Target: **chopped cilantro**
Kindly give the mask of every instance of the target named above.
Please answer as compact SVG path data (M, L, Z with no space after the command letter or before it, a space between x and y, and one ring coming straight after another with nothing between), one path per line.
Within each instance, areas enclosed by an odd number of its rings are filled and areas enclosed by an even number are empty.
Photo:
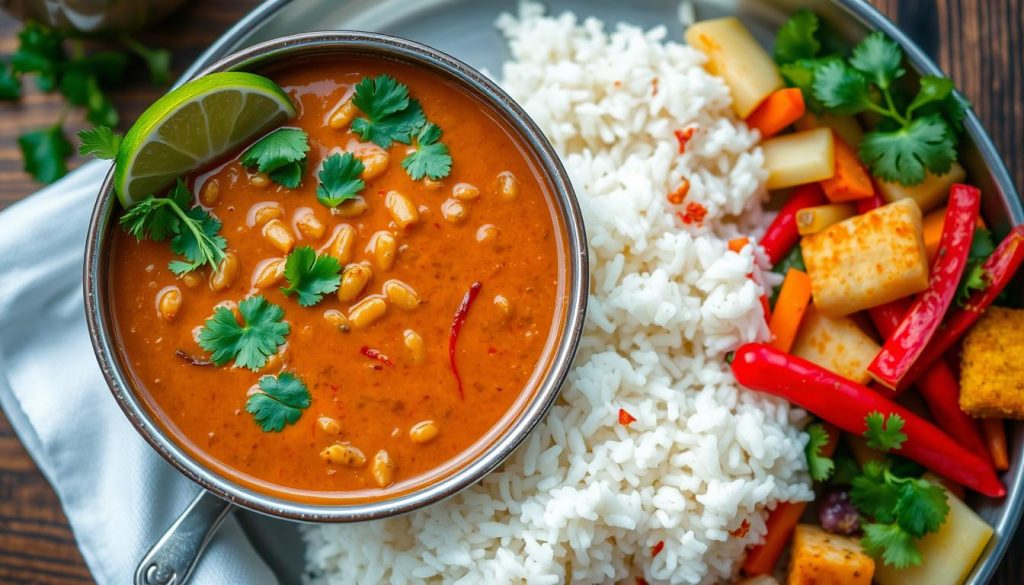
M258 385L259 390L250 395L246 403L246 411L253 415L254 419L264 432L280 432L288 425L293 424L299 419L304 409L311 405L311 396L305 384L296 376L288 372L282 372L277 377L269 375L260 377Z
M327 157L322 164L318 174L319 184L317 188L317 198L319 202L328 207L336 207L344 201L355 198L359 192L365 187L365 182L359 177L364 169L364 164L349 151L342 154L335 153Z
M65 136L60 123L50 127L25 133L18 137L18 143L23 158L24 170L30 174L35 180L45 183L50 183L64 176L67 172L66 159L74 150Z
M796 11L790 19L780 27L776 37L774 51L775 59L778 64L786 64L803 59L815 57L821 49L821 45L815 36L819 26L818 18L811 10L801 9Z
M326 255L318 256L312 247L304 246L296 249L287 256L284 274L289 286L281 288L285 295L297 294L299 304L306 307L315 305L322 299L323 295L337 290L341 279L340 274L341 266L334 257Z
M849 62L852 67L860 72L873 84L883 91L888 90L894 81L904 75L905 71L902 66L903 55L902 50L897 43L889 38L882 31L875 31L863 39L852 51Z
M227 241L218 234L222 223L201 207L193 205L194 198L182 180L179 179L166 198L149 196L125 211L120 220L121 227L138 239L148 238L158 242L171 238L170 247L174 253L185 257L186 261L170 261L169 268L179 276L205 265L217 268L224 256Z
M830 438L827 430L820 423L815 423L808 426L806 430L809 436L809 440L805 448L805 453L811 478L816 481L823 481L829 478L833 471L835 466L832 459L821 454L821 449L829 442Z
M222 365L233 359L237 366L248 368L255 371L264 366L268 358L276 353L290 331L289 323L283 321L284 312L281 307L268 302L264 297L257 295L243 300L238 306L242 321L241 325L232 311L224 307L218 307L213 316L207 319L199 334L199 345L205 350L212 353L211 358L216 365Z
M853 68L843 61L836 59L817 63L814 70L813 90L815 98L835 113L845 115L856 114L865 110L871 104L867 79L861 72Z
M865 417L866 430L863 434L869 447L882 451L898 450L908 437L902 432L905 422L903 418L894 412L887 417L876 410Z
M280 128L266 135L247 149L242 155L240 161L243 166L257 169L261 172L267 173L271 179L287 188L296 188L300 184L307 154L309 149L308 136L303 130L296 128Z
M408 94L408 87L388 75L381 75L374 78L364 78L356 85L352 103L367 117L361 117L354 120L351 127L362 139L371 141L386 149L396 141L405 144L410 144L414 135L426 122L422 109L418 101L410 98Z
M445 144L438 142L443 131L435 124L426 123L420 131L416 139L416 150L410 154L402 161L402 165L413 180L419 180L426 176L433 180L437 180L448 176L451 170L452 160L448 148Z
M78 132L78 136L80 140L80 145L78 149L78 155L83 156L94 155L96 158L108 160L112 160L116 157L122 141L122 136L106 126L98 126L91 129L85 129Z
M984 290L988 285L988 276L983 268L983 264L995 249L990 230L982 228L975 228L964 274L958 286L956 301L959 306L963 306L974 292Z

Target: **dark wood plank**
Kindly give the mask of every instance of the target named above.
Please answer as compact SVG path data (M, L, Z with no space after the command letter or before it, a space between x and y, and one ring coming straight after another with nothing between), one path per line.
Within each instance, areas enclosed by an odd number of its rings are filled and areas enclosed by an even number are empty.
M1024 110L1024 0L870 0L932 54L970 100L992 136L1019 187L1024 185L1024 137L1020 134ZM55 496L20 445L5 418L0 413L0 583L54 585L80 584L92 582ZM179 71L201 53L220 33L257 4L259 0L203 0L193 2L140 38L149 45L171 48ZM26 97L18 104L0 104L0 209L40 188L22 170L16 139L19 133L56 121L62 106L60 99L26 87ZM140 69L113 97L124 120L132 120L164 90L149 86ZM10 17L0 14L0 54L9 54L16 45L15 34L20 25ZM1014 572L1003 571L994 582L1002 584L1020 583L1018 567ZM83 126L80 114L71 114L68 126L69 135ZM1019 562L1014 554L1008 564Z

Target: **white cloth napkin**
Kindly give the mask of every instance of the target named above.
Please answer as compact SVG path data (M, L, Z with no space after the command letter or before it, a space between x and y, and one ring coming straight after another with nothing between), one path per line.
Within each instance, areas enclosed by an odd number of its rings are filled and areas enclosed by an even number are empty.
M124 417L104 382L93 353L86 327L82 287L82 268L88 221L108 163L92 162L64 179L0 213L0 403L22 441L58 494L86 562L99 584L129 584L139 560L198 492L198 486L177 472L149 447ZM264 585L278 582L232 517L227 519L192 575L193 583Z

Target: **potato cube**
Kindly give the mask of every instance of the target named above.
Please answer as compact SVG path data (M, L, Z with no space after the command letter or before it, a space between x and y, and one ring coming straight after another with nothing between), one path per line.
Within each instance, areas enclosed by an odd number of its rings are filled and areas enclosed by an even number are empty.
M822 314L811 305L803 317L798 335L793 347L792 353L851 380L864 384L871 380L867 368L880 349L879 344L864 332L849 317L830 317Z
M793 540L793 549L787 581L787 585L870 585L875 569L874 559L864 553L858 542L851 538L830 534L815 526L802 524L796 527Z
M928 172L924 181L916 185L910 186L882 181L878 181L878 186L882 196L887 202L893 202L903 199L914 199L924 214L943 205L947 202L951 186L955 183L962 182L966 177L966 171L959 163L953 162L950 171L942 175L935 175Z
M835 171L834 162L834 141L832 131L826 127L774 137L762 142L765 168L768 172L767 187L773 190L824 180L832 177Z
M875 578L880 585L959 585L964 581L993 534L992 528L957 497L947 491L947 496L950 509L948 516L938 532L927 535L917 542L923 561L920 565L901 570L880 564L876 571Z
M921 212L913 200L906 199L879 208L833 225L818 233L803 237L801 244L802 253L811 281L814 302L820 312L833 317L846 315L923 291L928 287L929 270L923 242Z
M685 34L686 43L708 56L707 71L722 78L731 91L733 111L741 118L745 118L772 92L783 87L784 83L772 58L739 20L733 17L727 17L699 22L689 27Z
M821 127L826 127L831 129L844 141L848 144L855 147L862 141L864 132L855 116L845 116L829 113L816 114L809 111L793 124L799 130L809 130Z
M966 412L976 417L1024 418L1024 310L991 306L964 338L961 357L961 383L960 406Z

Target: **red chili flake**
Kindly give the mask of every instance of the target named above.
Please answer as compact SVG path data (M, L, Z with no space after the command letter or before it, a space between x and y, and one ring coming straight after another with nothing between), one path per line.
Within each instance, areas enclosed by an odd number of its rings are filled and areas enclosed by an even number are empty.
M676 205L682 204L690 188L690 182L684 178L678 188L667 196L669 203Z
M626 426L637 420L635 417L625 410L620 408L618 414L618 420L619 424Z
M748 534L750 527L750 522L746 519L744 519L741 524L738 528L734 530L729 532L730 535L737 538L742 538Z
M658 555L663 549L665 545L664 541L660 541L654 545L651 550L651 556L654 557Z
M482 283L478 281L472 283L472 284L462 300L454 315L450 330L449 343L449 349L450 367L457 384L458 391L460 398L464 398L463 386L461 378L459 374L456 362L456 347L459 336L468 314L470 308L477 297L482 287Z
M360 350L362 354L371 359L376 360L390 367L394 367L396 365L387 356L378 350L365 346L363 346Z
M493 347L489 347L488 350L488 354L490 355L494 355L498 353L498 352L497 348Z
M707 209L702 205L696 202L692 202L686 205L685 212L677 212L676 214L684 224L688 225L695 224L700 225L703 221L707 213Z
M692 126L685 129L675 130L674 133L679 145L679 154L684 154L688 142L692 137L695 131L695 127Z

